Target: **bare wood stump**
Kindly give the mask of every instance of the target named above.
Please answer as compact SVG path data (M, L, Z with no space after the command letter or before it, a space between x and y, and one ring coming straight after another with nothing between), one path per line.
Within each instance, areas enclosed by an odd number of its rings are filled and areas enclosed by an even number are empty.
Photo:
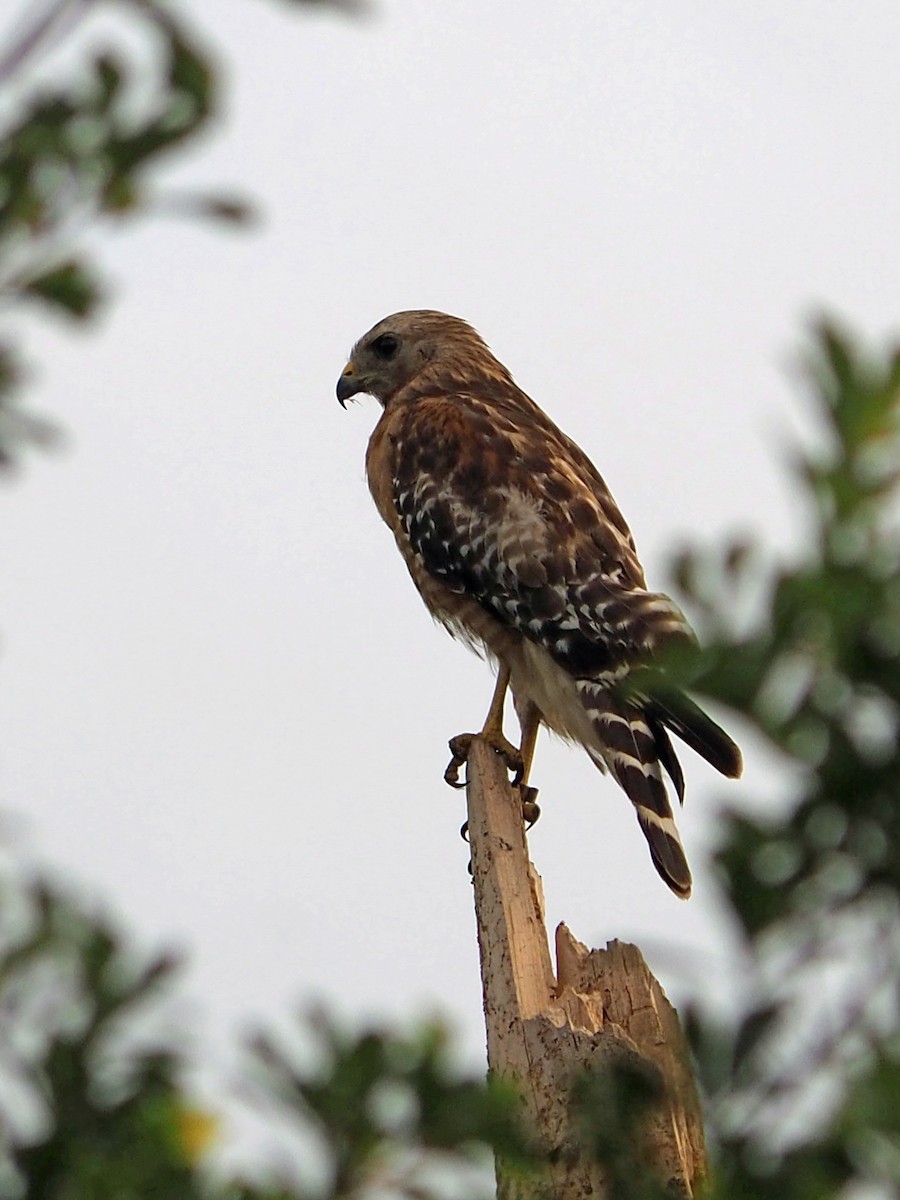
M543 1179L510 1175L498 1163L498 1196L503 1200L582 1200L606 1200L611 1194L602 1168L583 1154L572 1123L568 1098L571 1081L585 1070L630 1058L660 1073L667 1097L646 1122L635 1156L649 1165L674 1198L690 1198L707 1171L700 1106L678 1017L636 947L614 941L604 950L589 951L561 924L556 933L557 975L553 972L544 921L541 881L529 860L519 797L509 785L504 764L486 743L474 740L467 765L468 816L490 1071L514 1080L549 1165Z

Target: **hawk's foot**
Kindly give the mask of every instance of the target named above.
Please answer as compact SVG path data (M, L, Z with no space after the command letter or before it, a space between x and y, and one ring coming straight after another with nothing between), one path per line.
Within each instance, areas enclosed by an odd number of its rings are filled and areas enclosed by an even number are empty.
M459 780L459 770L467 760L473 740L477 737L482 737L503 760L508 770L513 773L512 786L518 787L524 775L524 764L520 751L500 732L486 731L481 734L461 734L450 739L449 746L452 756L444 774L445 781L452 787L461 788L465 786L464 782Z
M453 788L465 788L465 782L459 779L460 768L466 763L473 738L478 735L472 734L461 734L450 739L448 744L451 751L451 759L444 773L444 781Z

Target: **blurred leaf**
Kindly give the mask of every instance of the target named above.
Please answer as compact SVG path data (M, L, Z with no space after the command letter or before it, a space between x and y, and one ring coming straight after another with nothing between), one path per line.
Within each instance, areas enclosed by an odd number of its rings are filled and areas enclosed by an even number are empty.
M780 1015L780 1006L775 1003L770 1003L747 1010L738 1029L733 1049L733 1068L739 1070L749 1056L758 1051L761 1042L765 1041L772 1032L773 1024Z
M0 59L0 71L20 76L19 98L6 105L0 137L0 293L8 307L35 300L82 323L94 312L102 296L98 274L76 245L93 223L105 215L129 219L147 210L145 177L167 151L186 143L204 128L216 110L218 78L207 50L174 9L153 0L128 0L121 8L123 50L116 43L97 54L86 38L80 60L77 51L59 80L47 76L39 86L28 88L23 68L95 6L53 5ZM8 405L0 415L0 466L12 466L26 443L41 444L47 427ZM249 210L235 199L216 197L196 203L193 213L237 224L245 221Z
M99 54L93 61L93 65L98 86L97 99L98 107L102 110L109 110L121 91L127 75L127 68L124 61L116 55L107 52Z
M576 1080L572 1089L572 1104L584 1143L593 1159L603 1166L610 1200L672 1200L673 1193L657 1179L648 1159L646 1124L664 1095L661 1077L636 1055L585 1073Z
M254 1041L254 1056L264 1090L303 1119L314 1123L329 1151L335 1178L334 1195L354 1194L373 1179L388 1180L412 1155L424 1155L422 1179L408 1195L432 1195L426 1183L429 1152L460 1162L488 1149L502 1155L507 1162L523 1167L533 1161L533 1151L520 1125L520 1102L517 1093L502 1081L461 1078L451 1064L447 1036L441 1027L429 1022L408 1036L373 1029L348 1034L321 1012L310 1020L323 1059L316 1069L299 1069L288 1050L265 1035Z
M195 217L218 221L236 226L248 226L253 223L257 215L253 206L248 202L237 197L224 195L174 195L170 193L161 201L155 202L153 206L154 211L174 214L183 217Z
M27 281L22 288L23 292L65 312L76 319L82 320L93 314L101 298L100 286L80 261L69 260Z

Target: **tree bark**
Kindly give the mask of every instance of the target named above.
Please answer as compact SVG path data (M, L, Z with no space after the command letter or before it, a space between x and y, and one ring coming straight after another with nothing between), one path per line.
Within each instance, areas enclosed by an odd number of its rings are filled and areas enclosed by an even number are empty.
M649 1115L634 1152L673 1197L689 1199L707 1170L700 1107L685 1040L676 1014L636 947L613 940L605 950L589 951L561 924L556 932L557 971L554 976L545 928L542 883L529 860L519 796L509 785L504 763L484 741L474 740L467 764L468 816L490 1071L515 1081L547 1165L541 1177L511 1174L498 1162L499 1200L588 1200L611 1200L609 1173L586 1152L573 1123L569 1100L571 1082L581 1073L628 1060L659 1074L666 1097Z

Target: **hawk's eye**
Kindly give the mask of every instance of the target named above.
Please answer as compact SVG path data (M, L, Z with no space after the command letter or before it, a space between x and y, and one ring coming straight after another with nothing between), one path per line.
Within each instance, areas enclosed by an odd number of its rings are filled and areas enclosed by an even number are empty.
M385 333L376 338L372 344L372 348L376 356L383 361L388 361L393 358L396 353L399 346L399 339L393 334Z

